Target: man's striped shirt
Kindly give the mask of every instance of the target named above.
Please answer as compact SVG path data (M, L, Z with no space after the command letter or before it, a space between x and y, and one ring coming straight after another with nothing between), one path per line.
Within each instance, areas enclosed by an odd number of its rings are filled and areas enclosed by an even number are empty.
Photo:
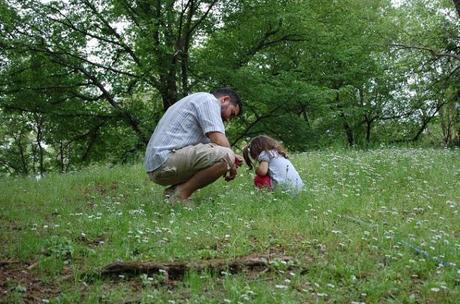
M168 108L166 112L160 120L151 137L147 147L144 164L147 172L151 172L159 168L167 159L172 150L176 150L191 145L195 145L199 143L210 143L210 139L205 134L209 132L220 132L225 134L225 130L221 115L221 107L220 102L214 95L207 93L195 93L180 100Z

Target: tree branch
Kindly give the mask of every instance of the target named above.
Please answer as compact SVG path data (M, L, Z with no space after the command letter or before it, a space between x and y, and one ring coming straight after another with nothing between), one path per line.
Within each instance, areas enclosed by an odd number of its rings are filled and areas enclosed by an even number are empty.
M412 49L426 51L430 53L432 55L431 56L439 58L440 57L446 57L453 58L459 61L460 61L460 55L448 53L442 53L438 51L431 48L419 46L410 46L402 44L392 44L391 46L398 48L405 49Z
M190 29L188 35L192 34L199 25L200 24L207 18L207 16L213 7L218 1L219 0L214 0L214 1L210 3L208 8L206 12L202 15L200 19L195 22Z
M8 105L2 105L2 108L6 110L19 112L26 113L36 113L56 115L60 117L66 117L70 118L81 117L95 118L106 119L113 119L118 117L118 115L110 114L102 114L86 112L78 112L74 111L70 112L65 112L53 110L45 110L40 108L36 108L32 109L23 107L17 104L13 105L6 104Z
M255 126L261 121L271 117L275 116L274 113L278 111L282 106L277 106L267 113L263 115L261 115L257 114L253 109L254 114L256 117L256 119L248 125L242 133L233 141L232 140L231 146L233 146L243 138L246 137L250 130ZM247 107L250 108L251 110L251 107Z
M93 12L106 27L112 35L116 37L118 41L118 45L122 47L131 57L137 65L141 66L141 63L139 59L132 49L123 41L123 39L110 24L101 14L97 9L90 1L86 0L82 0L83 3L93 11Z

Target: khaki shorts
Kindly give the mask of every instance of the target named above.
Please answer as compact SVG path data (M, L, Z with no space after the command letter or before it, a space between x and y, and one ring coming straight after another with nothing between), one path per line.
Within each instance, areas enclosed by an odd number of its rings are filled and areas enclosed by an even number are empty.
M219 161L223 161L227 162L228 168L234 164L230 164L231 158L234 154L232 150L229 148L210 143L211 144L200 144L193 146L188 146L172 152L165 163L157 170L148 173L151 180L156 183L164 186L180 184L188 180L198 172L213 165Z

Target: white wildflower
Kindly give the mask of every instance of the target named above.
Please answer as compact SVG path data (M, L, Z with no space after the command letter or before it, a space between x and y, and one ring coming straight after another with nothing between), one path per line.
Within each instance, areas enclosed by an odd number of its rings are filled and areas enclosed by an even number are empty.
M281 285L277 284L276 286L275 284L275 288L280 289L286 289L289 287L285 285Z

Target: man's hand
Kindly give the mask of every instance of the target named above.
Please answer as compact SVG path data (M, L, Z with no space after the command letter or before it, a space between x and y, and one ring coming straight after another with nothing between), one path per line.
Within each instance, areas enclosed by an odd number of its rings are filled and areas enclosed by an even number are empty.
M236 168L238 168L242 165L243 161L243 157L239 155L235 154L235 164Z
M225 179L227 182L232 180L236 177L237 173L236 165L234 165L226 172L225 177Z
M234 163L231 168L227 171L225 175L225 179L226 181L230 181L234 179L236 177L237 173L237 168L239 168L243 162L243 158L239 155L235 154L235 159Z

